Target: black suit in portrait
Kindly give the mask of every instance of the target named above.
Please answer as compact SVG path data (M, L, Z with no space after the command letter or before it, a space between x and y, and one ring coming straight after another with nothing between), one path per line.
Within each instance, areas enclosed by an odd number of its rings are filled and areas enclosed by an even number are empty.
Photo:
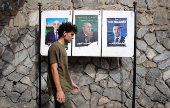
M53 43L59 39L56 37L55 38L54 30L52 31L47 33L47 38L46 36L45 44L49 44Z
M120 41L118 42L119 39L115 40L117 38L112 37L108 38L107 46L125 46L125 37L121 36L118 37L120 37Z

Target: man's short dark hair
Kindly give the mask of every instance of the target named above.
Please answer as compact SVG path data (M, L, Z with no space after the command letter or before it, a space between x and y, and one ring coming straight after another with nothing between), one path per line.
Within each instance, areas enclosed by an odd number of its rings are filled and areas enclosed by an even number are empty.
M112 27L116 26L120 26L119 27L121 26L119 24L116 24Z
M72 32L72 31L76 34L78 30L77 29L76 25L71 24L71 22L63 22L59 27L57 30L58 32L59 38L62 36L64 31L68 32Z

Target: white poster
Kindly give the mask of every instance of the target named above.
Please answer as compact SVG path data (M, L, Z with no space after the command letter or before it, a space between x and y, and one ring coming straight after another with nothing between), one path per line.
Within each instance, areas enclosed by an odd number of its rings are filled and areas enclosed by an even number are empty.
M75 24L76 25L78 29L78 33L75 35L75 39L73 39L72 44L72 56L101 56L101 11L99 10L94 11L90 10L76 10L74 11L73 20L73 24Z
M102 57L132 57L134 53L134 12L132 11L103 11L102 36Z
M42 12L41 21L41 50L40 48L41 55L46 56L48 55L48 50L51 44L58 40L59 37L58 34L57 30L60 24L62 24L62 22L72 22L72 10L62 10L56 11L57 10L53 11L44 11ZM71 56L71 43L66 43L68 44L65 44L66 51L68 56Z

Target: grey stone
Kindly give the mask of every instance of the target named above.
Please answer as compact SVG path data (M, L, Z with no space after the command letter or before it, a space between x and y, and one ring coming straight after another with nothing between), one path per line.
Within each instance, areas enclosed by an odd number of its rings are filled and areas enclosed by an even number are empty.
M10 98L12 102L17 102L18 98L19 98L20 94L15 92L7 92L6 95Z
M132 108L132 100L128 99L127 100L125 103L126 107L131 108ZM135 100L135 108L141 108L141 107Z
M105 61L107 60L102 58L101 61L101 68L108 69L109 69L109 65L107 61Z
M164 39L163 42L163 44L165 48L170 50L170 39L166 38L168 39Z
M122 61L122 65L126 70L130 71L132 68L132 62L131 58L125 57L123 57L121 61Z
M97 10L99 5L99 2L101 1L95 0L90 1L92 2L89 7L89 8L93 10Z
M149 108L151 108L153 104L153 103L150 99L150 98L146 96L144 96L140 97L140 99L138 101L138 103L144 107Z
M158 67L160 69L164 69L169 66L170 66L170 59L168 59L162 62L159 62Z
M79 95L76 95L72 97L72 101L77 105L75 106L78 106L84 103L85 101L85 100L81 94L77 94Z
M112 101L108 103L105 105L105 108L122 108L122 106L120 102Z
M22 44L23 43L26 48L30 47L32 44L33 46L33 44L35 41L35 39L33 38L28 34L27 33L25 37L24 35L21 39Z
M100 67L101 64L99 58L98 57L94 57L93 60L93 64L98 67Z
M27 33L29 31L25 28L20 28L18 31L20 35L23 35Z
M9 45L9 43L6 36L1 36L0 39L0 44L1 42L3 46L5 46Z
M81 64L85 64L91 61L91 58L89 57L81 57L80 59L79 57L78 63Z
M24 66L21 65L20 64L17 68L16 72L26 75L28 75L30 71L30 69Z
M11 101L9 101L11 100L6 97L1 97L0 100L0 108L9 108L13 106Z
M164 108L164 105L157 102L156 102L152 108Z
M35 87L32 87L31 92L32 90L32 98L35 99L39 96L39 89Z
M23 77L20 81L24 84L28 84L26 85L32 86L32 83L28 76Z
M145 2L145 0L137 0L137 6L140 8L146 8L147 6Z
M156 79L158 79L162 78L162 73L157 69L153 69L149 70L149 71L146 75L146 83L152 85L154 84Z
M136 86L137 84L138 88L143 89L145 85L145 80L140 77L141 76L136 75Z
M14 90L18 92L19 93L20 93L24 92L27 88L27 86L18 82L17 83L14 87Z
M10 34L10 30L12 30L8 27L6 27L5 30L5 35L9 36Z
M31 99L31 90L27 89L24 93L22 93L21 97L17 100L20 102L29 102Z
M149 25L153 24L154 20L152 15L148 14L141 14L139 17L139 21L138 19L139 23L141 23L143 25Z
M91 102L87 101L85 103L79 106L79 108L90 108L90 103ZM76 108L76 106L75 106L72 108ZM73 106L73 104L71 105Z
M102 94L104 89L101 87L95 84L91 84L90 87L91 92L99 92L97 93Z
M86 0L82 0L84 5L84 6L88 6L91 2L92 1Z
M30 59L34 62L38 62L39 56L39 54L37 54Z
M125 92L127 91L132 84L130 80L129 79L125 80L122 84L121 82L121 85L119 85L119 88Z
M166 0L157 0L157 4L162 7L165 7L166 3Z
M166 40L166 35L164 31L156 31L156 35L158 43L159 42L162 42L165 38Z
M73 1L73 5L75 9L83 7L83 5L82 0L73 0L72 3Z
M71 77L73 81L76 85L78 85L80 77L81 76L75 75L71 75Z
M155 84L155 85L158 89L160 91L169 98L170 96L170 92L168 87L163 81L159 80L157 80Z
M6 95L1 89L0 92L0 97L4 97Z
M155 12L154 23L154 24L163 25L167 23L167 14L165 9L161 8L157 8Z
M148 96L152 96L153 94L156 90L156 88L152 86L146 86L145 88L145 92Z
M164 26L157 26L155 29L155 31L164 31L168 30L168 26L166 25L162 25Z
M157 63L162 61L165 60L170 57L170 51L166 51L166 49L163 53L153 58L153 61Z
M170 104L170 102L166 102L165 104L165 108L169 108Z
M27 50L23 50L15 54L15 59L13 61L13 65L16 66L22 62L23 60L24 62L24 60L28 55L28 54Z
M127 72L123 69L121 68L119 68L115 70L109 72L109 74L113 80L117 82L117 83L121 83L122 82L127 78L128 78L128 76Z
M18 34L18 30L16 29L11 29L10 32L10 38L13 38L14 35ZM20 12L19 11L19 13L20 13Z
M123 92L118 89L106 88L103 93L103 96L105 96L109 98L111 100L115 100L121 102L125 102L127 99L125 95L124 96Z
M23 14L19 11L15 17L14 20L13 26L17 27L15 26L19 27L17 26L21 27L26 26L27 23L26 22Z
M167 97L166 97L160 93L158 92L156 92L152 95L151 100L153 101L157 101L164 104L166 103Z
M32 82L34 82L37 78L39 76L38 71L39 73L38 69L38 65L34 65L32 68L32 70L30 72L29 77Z
M20 36L19 34L15 34L12 38L11 40L14 41L12 42L18 41L18 40Z
M41 106L48 102L49 100L49 94L42 94L41 98L42 102L41 101ZM38 103L39 105L39 102Z
M33 64L30 58L29 57L25 60L24 65L25 66L29 67L27 68L32 68Z
M83 75L85 76L80 77L79 84L80 87L86 85L93 83L94 81L92 78L87 75Z
M72 8L71 7L70 4L68 0L63 0L61 1L59 7L60 5L60 9L64 10L68 10Z
M162 45L157 42L155 42L151 47L157 51L159 53L163 53L163 52L165 49Z
M35 30L33 31L32 31L28 34L34 38L36 38L37 34Z
M145 67L157 67L157 64L151 61L148 61L148 60L144 62L143 65Z
M143 40L137 40L137 48L142 51L146 51L147 45Z
M114 81L113 80L113 79L109 77L108 86L109 87L117 87L119 85ZM107 85L107 82L106 83ZM107 87L107 86L106 85L106 87Z
M107 81L106 80L102 80L101 82L100 80L100 86L104 88L108 87L107 86Z
M43 77L41 77L41 90L45 90L47 88L47 84ZM37 78L34 84L34 87L35 85L38 89L39 87L39 78Z
M152 45L156 40L156 38L154 34L153 33L149 33L144 36L144 40L146 41L148 45Z
M164 72L163 73L163 80L165 81L170 78L170 69Z
M41 72L47 72L48 64L45 62L41 62Z
M95 78L96 70L95 71L95 66L92 64L88 64L84 70L84 72L86 72L90 77Z
M2 69L2 66L3 68L5 61L4 63L1 59L0 61L0 69Z
M5 34L4 29L0 28L0 36L4 36Z
M142 65L137 65L136 68L136 72L139 76L144 77L146 72L146 71L145 67L141 66Z
M106 71L102 69L98 69L96 75L95 82L97 82L103 79L105 79L109 76L108 75Z
M156 51L152 49L149 47L148 47L145 53L148 59L150 60L157 55Z
M4 85L6 80L5 79L3 76L0 76L0 88L3 88Z
M27 107L30 108L38 108L38 106L36 102L36 100L32 100L28 103ZM47 107L46 106L46 108L47 108ZM50 106L50 108L51 108L51 107Z
M99 100L98 105L100 105L108 103L110 100L106 97L102 96Z
M111 61L110 68L110 69L114 69L120 67L119 62L119 58L117 57L113 57Z
M166 6L169 10L170 8L170 0L167 0L167 5Z
M47 72L43 74L43 78L44 78L46 82L47 80Z
M5 47L4 46L0 46L0 56L1 58L3 53L5 49ZM0 43L0 45L1 45L1 44Z
M28 52L30 57L32 57L38 53L38 46L34 43L29 49L28 47Z
M71 74L76 75L82 76L83 74L82 75L83 69L83 65L79 65L78 64L74 65L74 66L70 71Z
M13 73L9 75L8 74L8 79L13 81L18 82L23 76L23 75L15 72Z
M2 71L2 75L5 76L9 75L9 74L15 70L15 67L9 64L5 64L3 67Z
M129 7L133 7L133 2L135 1L131 0L127 1L128 0L120 0L120 3L124 5L127 5Z
M6 48L3 54L2 59L10 63L10 61L11 63L14 58L14 55L12 51L12 50L7 48L7 50Z
M157 7L156 0L146 0L147 6L148 4L148 9L153 9Z
M93 107L97 106L98 100L100 99L101 95L99 93L93 92L91 96L91 101L90 105L91 103L91 108L95 108Z
M71 64L75 64L79 58L80 57L75 57L71 56L73 57L69 56L68 57L68 63Z
M90 99L91 94L88 86L85 86L81 88L81 92L85 99L88 100Z
M35 0L26 0L27 2L27 8L33 10L37 8L38 8L36 4L37 4L37 1Z
M167 79L169 80L165 80L167 81L165 82L170 89L170 79Z
M143 56L142 54L139 58L138 56L136 63L139 64L140 64L146 61L146 57L144 53Z
M28 26L30 27L26 27L28 28L30 32L34 31L36 28L32 26Z
M29 17L29 21L28 19L29 23L28 21L29 26L35 26L39 24L38 20L39 22L39 11L37 10L35 11L30 12Z
M24 47L22 43L20 42L15 42L10 45L10 46L14 53L15 53L24 49Z
M9 92L13 91L13 82L11 81L7 81L5 84L3 91L7 92L8 90Z
M131 85L131 88L130 86L126 93L127 97L128 96L131 100L133 96L133 85ZM135 93L135 97L136 99L140 97L142 95L141 91L137 86L135 90L136 92Z

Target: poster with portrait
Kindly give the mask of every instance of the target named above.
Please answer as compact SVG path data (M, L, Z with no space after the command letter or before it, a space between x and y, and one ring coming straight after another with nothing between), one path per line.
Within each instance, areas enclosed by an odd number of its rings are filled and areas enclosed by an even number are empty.
M41 29L41 55L46 56L48 55L48 50L52 43L53 43L59 39L59 36L57 30L61 23L62 24L64 22L72 22L72 11L70 10L63 11L59 10L61 11L44 11L42 12ZM66 51L68 56L71 56L71 43L66 43L65 46Z
M75 56L101 56L101 11L97 11L81 10L76 10L75 12L74 10L73 20L73 24L75 24L76 25L78 29L78 33L76 34L75 35L75 39L73 40L72 47L72 55Z
M134 52L133 53L134 49L134 12L132 11L103 11L103 19L102 36L102 56L105 57L132 57Z

